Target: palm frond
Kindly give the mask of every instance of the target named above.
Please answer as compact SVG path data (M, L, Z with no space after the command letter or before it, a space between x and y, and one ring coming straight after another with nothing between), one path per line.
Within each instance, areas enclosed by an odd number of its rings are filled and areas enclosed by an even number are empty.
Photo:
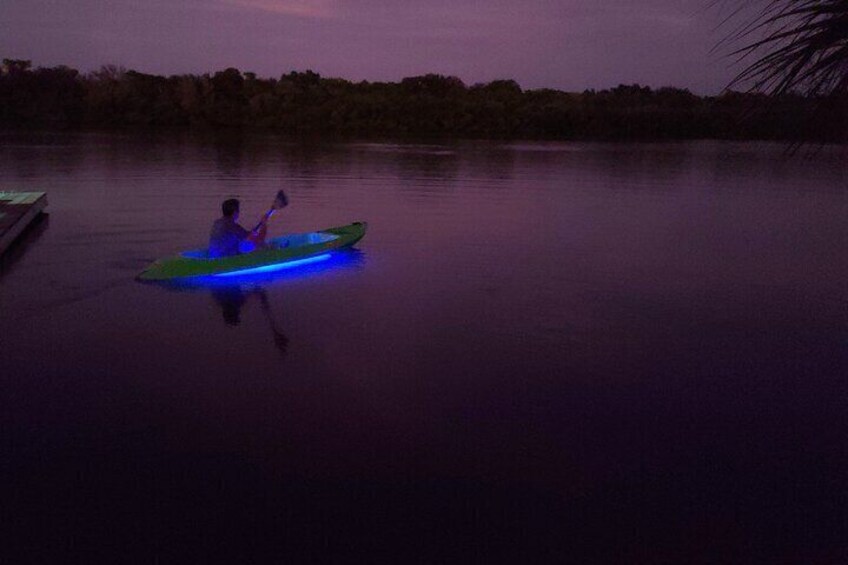
M811 96L822 96L848 93L848 0L766 0L762 9L757 11L752 19L746 21L727 36L726 41L732 42L745 41L745 45L730 52L740 61L751 61L733 80L730 87L747 86L749 90L766 92L777 95L798 91Z

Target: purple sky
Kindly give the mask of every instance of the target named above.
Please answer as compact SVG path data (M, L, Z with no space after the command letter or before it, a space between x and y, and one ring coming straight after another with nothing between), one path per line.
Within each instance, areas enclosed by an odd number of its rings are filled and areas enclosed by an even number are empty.
M732 74L727 60L709 52L723 34L715 29L721 15L710 9L710 0L402 0L1 0L0 5L0 57L32 59L36 66L64 64L88 71L109 63L151 73L166 74L210 72L232 66L270 78L292 70L312 69L324 75L357 80L393 80L429 72L458 76L468 84L513 77L525 88L549 87L575 91L637 82L652 86L675 85L708 95L720 91Z

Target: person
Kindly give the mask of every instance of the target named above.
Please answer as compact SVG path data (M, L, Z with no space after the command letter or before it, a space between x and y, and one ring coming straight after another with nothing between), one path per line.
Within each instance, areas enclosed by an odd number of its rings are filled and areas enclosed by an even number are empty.
M222 217L216 220L213 225L210 233L208 254L210 258L225 257L253 251L258 246L263 246L267 230L267 226L264 220L252 233L238 223L240 204L238 199L228 199L222 203Z

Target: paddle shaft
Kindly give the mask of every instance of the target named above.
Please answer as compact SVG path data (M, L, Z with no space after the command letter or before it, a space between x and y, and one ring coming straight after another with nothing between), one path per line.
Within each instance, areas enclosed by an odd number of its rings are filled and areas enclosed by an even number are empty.
M253 234L259 231L262 227L278 209L286 207L288 204L288 199L283 190L279 190L276 195L272 206L265 214L253 230Z
M263 225L265 225L272 215L273 215L276 210L272 209L265 213L265 214L259 222L252 231L254 233L261 229Z

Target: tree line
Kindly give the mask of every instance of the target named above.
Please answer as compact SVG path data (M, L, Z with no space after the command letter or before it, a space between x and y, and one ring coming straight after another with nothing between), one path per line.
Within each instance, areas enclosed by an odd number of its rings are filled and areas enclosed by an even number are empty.
M233 68L202 75L156 76L109 65L87 74L65 66L32 68L31 61L4 59L0 72L0 126L8 128L239 128L267 130L296 135L319 134L364 137L417 137L634 140L723 139L813 139L821 141L846 141L848 105L843 94L824 98L785 93L776 96L739 92L702 97L683 89L669 87L654 89L638 85L623 85L605 90L573 93L550 89L523 90L514 80L501 80L468 86L458 78L432 74L406 78L398 82L359 82L323 77L311 71L287 73L277 78L264 78Z

